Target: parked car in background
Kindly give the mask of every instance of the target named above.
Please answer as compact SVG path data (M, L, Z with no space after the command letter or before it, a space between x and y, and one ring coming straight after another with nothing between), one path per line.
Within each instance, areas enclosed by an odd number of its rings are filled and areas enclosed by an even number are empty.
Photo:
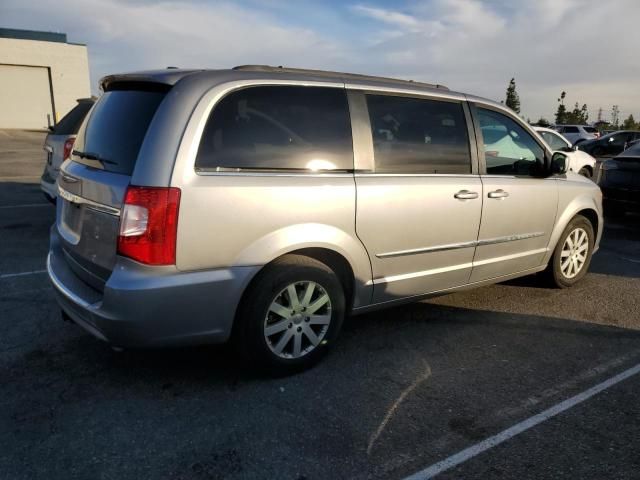
M56 181L60 167L64 160L68 159L71 155L76 135L84 119L96 100L92 98L77 99L77 105L68 112L55 126L51 127L44 143L43 148L46 152L46 161L43 173L41 177L41 189L48 200L54 203L56 202L57 192Z
M612 156L616 155L625 150L631 142L640 139L640 131L622 130L603 136L598 139L582 142L575 147L582 151L586 152L595 157Z
M570 142L560 134L553 129L541 127L533 127L553 151L560 151L565 152L569 160L569 170L576 172L588 178L592 178L595 168L596 160L590 155L585 152L573 149Z
M594 127L583 125L556 125L555 129L574 145L575 145L584 141L599 138L600 134L598 130Z
M104 93L81 128L72 155L61 167L56 223L52 226L47 268L58 301L66 315L96 337L122 348L232 342L248 365L281 375L314 365L337 339L344 317L452 291L470 288L544 271L551 285L568 288L585 276L603 229L600 188L575 173L566 174L567 154L552 151L511 109L492 101L451 91L444 86L352 74L260 66L208 71L168 70L109 76L100 81Z
M632 146L612 159L603 160L598 175L598 183L603 193L603 201L607 214L615 215L630 211L640 212L640 140Z

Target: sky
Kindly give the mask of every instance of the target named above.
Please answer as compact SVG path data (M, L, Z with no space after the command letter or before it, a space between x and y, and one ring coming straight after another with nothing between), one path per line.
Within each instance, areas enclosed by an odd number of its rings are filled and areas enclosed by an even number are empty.
M266 64L325 69L397 77L447 85L450 89L503 101L509 80L515 76L523 117L536 121L541 115L552 121L560 91L567 91L565 103L572 107L575 102L588 104L591 122L595 120L601 107L604 120L609 119L612 105L619 105L622 119L631 114L640 119L640 0L418 0L380 1L244 0L235 2L206 0L0 0L0 27L66 32L70 42L88 44L92 89L97 94L98 79L107 74L164 67L226 68L243 64Z

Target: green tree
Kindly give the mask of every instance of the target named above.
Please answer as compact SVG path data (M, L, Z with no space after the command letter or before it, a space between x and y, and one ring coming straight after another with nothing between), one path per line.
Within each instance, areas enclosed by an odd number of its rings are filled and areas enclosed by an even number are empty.
M544 117L540 117L535 124L536 125L542 127L547 127L547 128L551 126L550 122L545 118Z
M563 91L558 99L559 104L555 116L555 124L561 124L566 123L566 114L567 116L566 108L564 104L564 100L567 92Z
M611 117L611 125L616 129L620 128L619 127L619 113L620 113L618 105L614 105L612 106Z
M635 121L635 120L632 114L630 114L628 118L624 121L623 126L624 129L629 130L634 130L638 128L639 126Z
M519 114L520 112L520 103L519 96L516 90L516 85L515 80L516 79L512 78L509 83L508 87L506 91L506 100L505 102L506 106L510 108L514 111Z

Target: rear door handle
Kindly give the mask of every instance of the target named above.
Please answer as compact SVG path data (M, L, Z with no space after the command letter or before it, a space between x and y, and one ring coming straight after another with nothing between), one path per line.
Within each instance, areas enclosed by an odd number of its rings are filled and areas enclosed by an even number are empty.
M462 190L453 195L457 199L466 200L471 199L475 199L479 196L477 192L473 192L466 190Z
M488 197L491 198L495 198L499 199L508 197L509 193L501 189L497 189L499 190L492 191L488 193Z

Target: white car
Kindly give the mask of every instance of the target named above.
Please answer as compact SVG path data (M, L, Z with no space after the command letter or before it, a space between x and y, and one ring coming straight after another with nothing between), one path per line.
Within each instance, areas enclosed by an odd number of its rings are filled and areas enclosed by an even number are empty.
M569 160L569 170L576 172L588 178L592 178L596 162L595 158L583 151L577 150L573 150L571 146L571 142L553 129L535 126L534 128L542 138L550 147L554 151L560 151L565 152Z

